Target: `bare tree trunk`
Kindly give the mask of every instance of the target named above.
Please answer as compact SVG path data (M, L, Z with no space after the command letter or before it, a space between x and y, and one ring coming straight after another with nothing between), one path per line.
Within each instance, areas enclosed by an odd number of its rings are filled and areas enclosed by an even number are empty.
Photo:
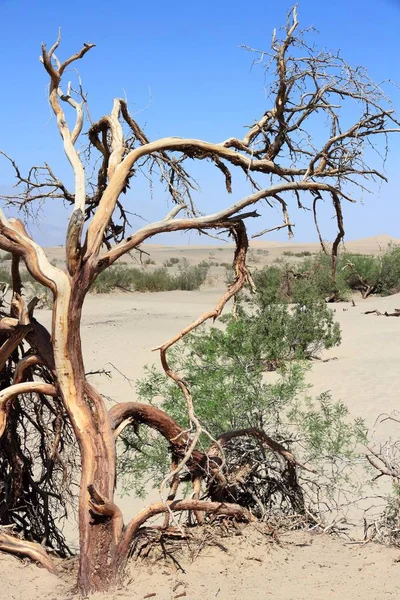
M94 591L104 591L112 587L116 574L116 549L120 536L119 525L112 516L99 515L92 509L90 489L95 490L99 496L112 502L115 482L116 457L114 436L103 399L92 387L86 384L80 334L81 311L84 295L80 290L80 282L72 281L66 276L64 289L58 291L53 318L53 339L55 366L58 377L59 389L73 426L80 450L81 458L81 479L79 505L80 557L78 585L84 595Z

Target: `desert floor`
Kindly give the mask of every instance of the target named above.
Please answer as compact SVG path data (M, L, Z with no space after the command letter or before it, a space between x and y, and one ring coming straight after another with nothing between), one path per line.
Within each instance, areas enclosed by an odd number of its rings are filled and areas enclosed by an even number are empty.
M343 539L300 532L281 535L278 543L265 542L265 535L250 528L241 535L224 541L227 552L215 547L205 548L193 564L187 559L184 574L168 566L132 568L130 583L112 598L143 598L153 593L155 600L174 598L185 592L189 599L215 598L236 600L244 598L288 600L295 599L381 599L393 597L400 593L400 550L386 548L375 544L349 544ZM123 293L89 296L85 308L82 333L87 371L103 368L111 370L113 379L97 375L91 379L105 395L118 402L136 399L134 380L141 376L144 364L157 363L157 354L151 351L217 302L224 288L224 267L213 266L206 286L197 292ZM341 325L343 342L340 347L325 353L323 358L332 360L314 362L308 377L314 395L330 389L334 398L344 400L353 416L363 416L378 441L400 435L395 423L377 424L379 414L392 412L398 408L400 319L364 314L367 310L391 311L400 307L400 295L385 298L371 297L366 300L356 297L355 306L347 303L333 305L335 316ZM58 580L43 570L0 553L0 599L35 600L39 598L73 598L71 579L67 575ZM188 248L149 246L148 251L158 267L171 256L185 257L193 264L207 259L220 263L231 262L232 248L219 249L194 246ZM317 245L265 243L255 246L252 252L253 268L272 262L284 252L318 251ZM378 253L391 240L383 236L347 243L348 251ZM143 501L125 496L119 501L127 520L143 506ZM43 309L35 315L45 325L50 326L50 311ZM62 248L48 250L50 258L61 261ZM72 523L66 529L69 540L77 537ZM157 492L151 492L148 498L157 497Z

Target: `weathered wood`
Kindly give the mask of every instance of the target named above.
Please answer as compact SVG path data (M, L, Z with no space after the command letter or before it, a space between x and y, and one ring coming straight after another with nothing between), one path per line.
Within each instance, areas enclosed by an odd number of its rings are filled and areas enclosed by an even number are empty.
M0 550L22 557L26 557L38 563L52 573L57 575L58 573L56 566L42 546L36 543L30 542L4 532L0 530Z

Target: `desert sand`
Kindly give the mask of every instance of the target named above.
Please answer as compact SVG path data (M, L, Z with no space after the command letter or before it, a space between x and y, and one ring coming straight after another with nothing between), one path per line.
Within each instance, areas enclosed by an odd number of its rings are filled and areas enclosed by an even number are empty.
M394 597L400 590L400 551L373 544L349 544L343 539L302 532L284 534L273 544L260 531L249 528L241 535L223 541L227 552L215 547L205 548L193 564L186 559L183 573L167 565L150 568L131 566L130 583L112 598L143 598L153 592L155 600L179 597L184 591L189 599L217 598L237 600L243 598L289 600L305 600L361 598L370 600ZM121 293L88 296L85 308L82 333L87 371L103 368L111 370L113 379L97 375L90 378L102 393L118 402L136 399L134 380L141 376L145 364L157 363L158 356L152 350L217 302L224 287L224 266L213 266L206 284L197 292ZM398 408L400 320L363 314L368 310L391 311L400 305L400 294L386 298L370 297L366 301L357 296L354 307L349 303L334 304L335 316L342 328L342 346L325 353L323 358L333 360L314 362L308 377L314 395L330 389L335 400L344 400L353 416L363 416L378 440L400 435L395 423L376 424L380 413L390 413ZM33 600L37 598L72 599L71 577L66 574L58 579L43 570L0 553L0 599ZM228 264L232 258L232 249L200 246L172 247L150 245L146 247L157 267L172 256L187 258L193 264L205 260ZM272 262L286 252L318 252L318 245L269 242L254 244L250 262L255 267ZM392 241L386 235L346 243L347 251L377 254ZM126 520L146 503L125 495L119 501ZM50 326L50 311L43 309L35 314L44 325ZM49 258L62 260L63 248L48 249ZM74 524L66 525L67 536L72 541L77 538ZM157 492L152 491L148 499L157 497Z

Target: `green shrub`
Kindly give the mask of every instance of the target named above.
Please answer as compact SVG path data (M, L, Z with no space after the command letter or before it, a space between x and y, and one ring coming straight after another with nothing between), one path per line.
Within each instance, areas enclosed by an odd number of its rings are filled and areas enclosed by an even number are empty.
M331 269L331 257L321 254L305 259L297 265L291 265L282 261L279 265L271 265L255 272L253 278L257 288L257 293L261 303L265 305L272 303L300 303L324 300L332 295L333 291ZM346 281L348 273L338 268L335 288L340 299L347 299L351 290Z
M170 275L166 268L159 268L149 272L136 268L130 268L122 266L111 267L100 274L91 287L92 293L107 293L115 289L119 289L142 292L148 291L153 292L177 290L197 290L204 282L207 275L207 269L197 266L189 266L186 260L179 264L178 274Z
M305 360L318 357L322 350L331 348L339 345L341 341L341 334L339 324L334 321L333 313L323 300L294 305L291 309L285 304L274 303L265 305L260 301L257 306L253 306L250 314L240 309L240 320L230 317L222 318L228 323L224 335L236 336L236 342L240 347L240 340L242 336L258 349L260 361L271 368L275 365L279 365L286 361ZM233 339L229 342L233 344Z
M391 246L385 254L381 258L381 271L378 292L384 295L388 295L400 292L400 246Z
M250 427L261 427L272 437L292 450L298 459L318 470L318 475L307 474L301 483L314 504L328 497L337 499L339 488L345 484L351 466L348 461L356 455L357 444L365 439L365 428L361 420L351 421L347 409L342 403L333 401L327 392L313 400L308 395L304 377L307 365L293 358L295 354L286 336L280 337L287 318L295 323L300 315L288 313L288 308L275 305L267 314L254 309L252 316L241 307L237 318L232 315L225 316L223 328L202 328L187 337L168 352L169 363L189 384L197 417L208 432L215 438L225 431ZM151 481L156 488L170 469L167 442L153 431L143 427L138 436L128 428L119 442L119 470L123 477L123 488L143 496L146 492L143 481ZM154 367L146 368L144 377L137 383L137 393L139 401L154 403L165 411L184 427L189 427L186 404L178 387ZM265 373L268 359L278 356L278 372L272 376ZM203 433L200 445L204 451L210 444L209 438Z
M377 256L358 254L352 254L346 253L340 257L337 269L343 273L347 284L350 289L364 292L368 287L374 293L379 294L384 296L396 293L400 291L400 247L394 246L390 246L386 252Z
M12 257L11 253L7 252L6 253L2 253L0 256L0 262L4 262L8 261L12 259Z
M284 302L281 292L282 271L278 266L268 266L253 273L253 277L257 290L257 296L262 305L266 306L273 303Z

